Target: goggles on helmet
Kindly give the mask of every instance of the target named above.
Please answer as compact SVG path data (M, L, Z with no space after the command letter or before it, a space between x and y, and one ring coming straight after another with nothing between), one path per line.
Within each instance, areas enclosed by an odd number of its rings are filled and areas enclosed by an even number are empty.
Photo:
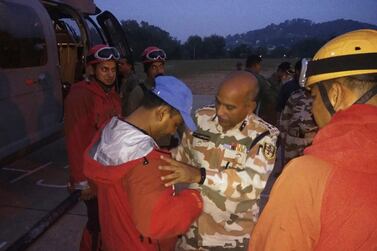
M120 58L120 54L118 50L114 47L103 47L94 53L94 54L87 56L87 62L89 63L93 61L104 61L112 59L119 60Z
M154 50L148 53L143 57L145 57L143 62L146 63L146 62L157 61L165 61L167 57L166 58L166 53L162 50Z

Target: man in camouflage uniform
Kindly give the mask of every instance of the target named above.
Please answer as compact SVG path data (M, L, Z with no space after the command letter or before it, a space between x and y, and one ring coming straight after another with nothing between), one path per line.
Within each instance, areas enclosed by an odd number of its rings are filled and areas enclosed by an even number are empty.
M253 54L248 56L245 65L245 71L251 72L256 78L258 82L259 88L259 92L257 98L257 106L255 112L257 115L270 124L276 125L276 117L277 117L275 108L276 104L277 96L277 91L275 91L271 84L264 76L260 74L262 67L262 58L257 55Z
M204 204L203 213L191 226L187 233L181 237L177 244L177 250L246 250L251 231L257 220L259 211L257 203L271 171L275 161L278 130L253 114L256 104L255 99L258 93L258 86L256 78L250 72L236 72L229 75L222 83L216 97L216 107L205 107L197 111L195 115L198 130L194 132L186 131L183 135L182 141L175 154L176 160L166 159L168 165L160 167L160 169L172 172L162 178L168 186L177 183L191 183L190 187L196 187L200 189Z
M303 150L312 143L313 138L317 130L317 126L312 115L311 109L312 107L312 98L309 92L303 88L300 88L292 93L287 102L280 119L280 125L282 144L284 147L284 165L290 160L303 154Z

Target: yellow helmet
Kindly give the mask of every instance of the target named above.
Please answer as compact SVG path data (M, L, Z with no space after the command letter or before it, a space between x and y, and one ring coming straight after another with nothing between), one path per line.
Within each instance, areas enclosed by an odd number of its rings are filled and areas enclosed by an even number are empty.
M377 73L377 30L367 29L362 29L346 33L335 38L326 43L315 55L312 61L308 63L306 74L307 79L305 85L307 87L322 81L347 76L363 74Z

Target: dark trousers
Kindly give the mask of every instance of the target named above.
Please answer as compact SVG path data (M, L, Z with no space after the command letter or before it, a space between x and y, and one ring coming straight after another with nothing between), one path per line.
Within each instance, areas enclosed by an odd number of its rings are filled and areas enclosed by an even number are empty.
M86 204L88 221L87 222L86 227L90 234L92 238L92 251L96 251L98 250L98 246L100 235L99 237L100 231L99 217L98 208L98 202L97 198L94 198L89 200L85 200L84 203Z

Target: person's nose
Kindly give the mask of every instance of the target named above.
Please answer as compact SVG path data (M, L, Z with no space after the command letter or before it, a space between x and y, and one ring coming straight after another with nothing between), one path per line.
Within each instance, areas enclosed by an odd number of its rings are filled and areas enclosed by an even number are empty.
M217 116L223 118L225 114L225 110L224 106L220 105L218 105L217 108Z
M112 78L116 76L116 72L110 71L109 70L108 75L111 79Z
M158 74L164 74L165 72L165 70L163 66L160 66L158 69Z

